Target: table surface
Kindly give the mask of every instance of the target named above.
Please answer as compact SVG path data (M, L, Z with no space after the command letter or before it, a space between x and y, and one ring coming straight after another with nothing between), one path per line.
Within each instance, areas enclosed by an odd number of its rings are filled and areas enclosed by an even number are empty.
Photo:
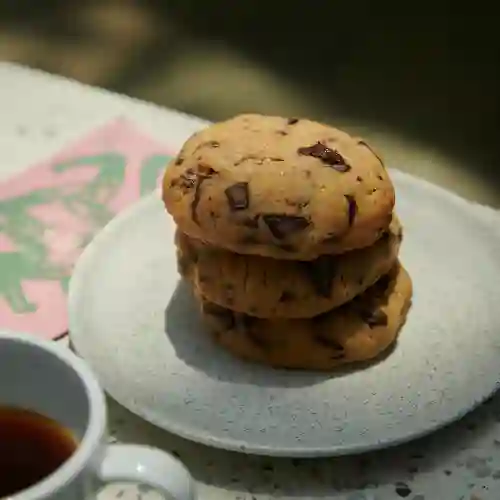
M180 457L198 481L200 500L320 499L367 500L392 500L404 498L411 500L483 500L500 498L500 395L497 394L486 403L460 421L432 435L399 447L356 456L321 459L274 459L250 456L210 448L190 442L153 427L109 399L111 440L149 444L162 448ZM202 120L149 104L15 65L0 63L0 148L2 155L0 166L0 180L19 172L33 163L58 151L61 147L97 126L119 116L131 118L146 132L176 149L190 134L206 123ZM364 135L374 140L398 168L414 173L484 203L500 206L500 196L494 188L475 176L473 170L455 169L454 160L378 130L366 129L361 125ZM137 486L120 484L109 487L100 494L100 500L151 500L162 497Z

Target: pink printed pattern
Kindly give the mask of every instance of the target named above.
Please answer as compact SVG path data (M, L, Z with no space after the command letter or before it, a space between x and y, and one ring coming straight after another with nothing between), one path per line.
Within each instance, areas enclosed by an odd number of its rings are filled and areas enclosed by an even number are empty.
M66 291L73 265L83 249L98 231L122 209L156 187L160 176L170 156L167 148L141 133L132 123L122 119L118 119L90 133L90 134L51 158L0 184L0 328L29 332L47 339L55 338L67 330Z

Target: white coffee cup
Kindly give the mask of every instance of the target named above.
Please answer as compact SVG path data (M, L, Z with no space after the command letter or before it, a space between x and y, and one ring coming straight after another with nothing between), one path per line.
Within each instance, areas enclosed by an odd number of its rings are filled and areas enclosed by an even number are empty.
M71 431L79 441L79 445L73 455L58 469L37 484L9 498L9 500L91 500L105 484L121 481L137 482L149 485L173 500L194 500L196 496L194 482L186 468L176 459L163 451L145 446L106 443L106 430L107 412L104 394L93 374L84 362L64 346L48 341L41 341L22 334L0 332L0 405L18 407L36 412L52 419Z

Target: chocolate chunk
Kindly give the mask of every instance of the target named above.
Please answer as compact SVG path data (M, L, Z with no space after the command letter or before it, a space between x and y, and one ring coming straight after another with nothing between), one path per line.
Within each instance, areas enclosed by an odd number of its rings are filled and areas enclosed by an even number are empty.
M304 261L303 264L307 275L310 280L313 287L318 296L329 298L331 297L332 287L333 281L335 277L337 269L335 258L329 255L324 255L312 261Z
M310 156L320 159L324 163L341 173L348 172L351 168L342 156L338 151L330 148L318 141L316 144L306 147L302 147L297 150L299 155Z
M290 291L286 290L284 290L281 295L279 299L279 302L284 303L292 301L296 298L294 293Z
M175 165L181 165L184 161L184 157L183 159L180 155L175 161Z
M378 326L383 326L387 325L388 319L386 314L382 310L376 309L378 310L361 311L361 319L371 328Z
M363 182L363 178L361 176L357 176L356 178L357 182Z
M304 217L295 215L279 214L263 214L262 218L272 234L277 239L283 239L291 234L302 231L308 227L311 223Z
M358 207L355 199L354 196L350 195L345 195L345 197L348 203L348 220L349 228L353 223L356 216Z
M231 211L246 210L249 206L249 191L247 182L240 182L232 185L225 189L225 194Z
M214 316L223 326L227 330L234 328L235 324L235 318L233 312L230 310L213 303L208 302L204 301L203 304L203 312L208 315Z
M205 164L199 164L196 172L194 172L195 179L195 190L193 198L191 205L191 216L193 221L197 224L199 224L199 221L197 213L197 208L199 204L201 197L201 189L203 182L217 174L218 172L211 167Z
M336 341L325 336L320 334L317 334L313 337L315 342L326 348L331 349L338 351L343 351L344 349L342 345Z
M287 124L290 125L294 125L294 124L298 123L299 119L297 118L290 118L287 120Z
M384 178L380 175L377 175L377 178L382 181L383 179Z

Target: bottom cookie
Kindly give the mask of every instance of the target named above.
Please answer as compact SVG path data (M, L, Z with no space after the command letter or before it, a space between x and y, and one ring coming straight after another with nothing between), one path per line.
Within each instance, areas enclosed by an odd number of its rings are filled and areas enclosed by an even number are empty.
M279 368L318 370L329 370L348 363L373 359L388 348L396 339L399 331L404 322L411 303L412 291L412 281L406 270L399 264L367 291L342 307L313 318L268 320L237 313L207 301L201 297L203 317L216 342L236 356L251 361Z

